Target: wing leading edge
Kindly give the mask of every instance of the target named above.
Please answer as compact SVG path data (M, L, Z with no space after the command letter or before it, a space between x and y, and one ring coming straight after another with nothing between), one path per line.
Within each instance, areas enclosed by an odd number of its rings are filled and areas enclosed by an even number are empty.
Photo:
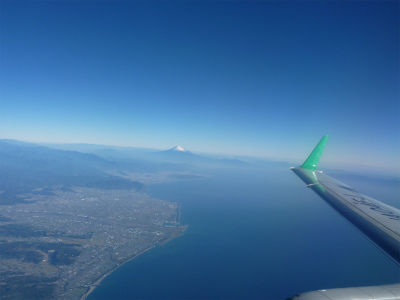
M328 136L324 136L302 166L290 168L297 175L315 192L349 221L376 245L400 266L400 210L385 204L379 201L358 192L349 186L326 175L316 169L318 162L326 143Z
M315 192L337 211L368 238L395 262L400 265L400 210L383 203L360 193L349 186L328 176L317 170L317 165L329 136L324 136L307 159L301 166L289 168L299 177ZM387 290L388 286L374 287L370 287L372 291L376 292L376 296L367 295L361 292L360 288L353 288L315 291L298 295L289 299L302 299L306 300L317 299L326 299L320 296L322 292L331 292L329 299L400 299L400 284L395 284L391 286L390 296L381 293L382 289ZM337 295L337 291L342 291L338 294Z

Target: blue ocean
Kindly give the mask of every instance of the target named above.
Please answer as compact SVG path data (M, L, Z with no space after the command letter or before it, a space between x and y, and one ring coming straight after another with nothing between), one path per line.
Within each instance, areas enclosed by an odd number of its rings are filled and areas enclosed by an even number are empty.
M228 168L196 170L205 176L199 179L185 180L153 185L147 188L149 194L154 197L179 202L181 206L181 223L190 225L183 235L149 251L122 266L104 280L87 299L284 299L295 294L312 290L356 286L377 285L394 283L400 281L400 268L314 193L294 174L285 166L271 164L264 168ZM399 181L368 178L346 175L340 178L332 176L353 186L368 195L392 205L399 203L400 191Z

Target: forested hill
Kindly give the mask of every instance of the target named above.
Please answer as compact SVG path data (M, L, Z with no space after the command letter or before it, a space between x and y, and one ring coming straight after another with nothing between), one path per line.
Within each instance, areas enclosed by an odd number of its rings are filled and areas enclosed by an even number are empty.
M73 186L103 189L143 189L144 185L136 181L131 181L120 177L109 175L106 171L115 170L121 170L122 166L117 162L104 159L92 154L70 151L58 150L32 144L5 140L0 140L0 192L0 204L9 204L26 202L29 193L35 194L39 193L43 193L47 194L52 192L54 186L61 186L62 189L67 189ZM136 170L135 164L128 164L124 163L124 170Z

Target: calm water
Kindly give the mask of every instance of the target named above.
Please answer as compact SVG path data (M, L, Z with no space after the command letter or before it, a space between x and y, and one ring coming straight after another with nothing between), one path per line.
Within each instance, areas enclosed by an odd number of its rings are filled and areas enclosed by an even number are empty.
M190 225L184 235L153 249L124 265L104 280L88 299L283 299L300 292L325 288L387 284L400 280L400 269L347 222L304 185L300 179L286 168L272 167L266 170L254 170L236 169L207 171L210 176L202 179L190 180L150 186L147 190L152 196L181 203L181 223ZM399 185L389 185L385 192L387 198L399 197Z

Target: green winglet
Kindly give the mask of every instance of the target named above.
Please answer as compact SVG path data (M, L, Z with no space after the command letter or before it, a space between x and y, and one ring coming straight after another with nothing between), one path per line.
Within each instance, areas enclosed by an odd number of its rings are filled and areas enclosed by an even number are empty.
M330 136L326 135L320 141L306 160L300 167L305 169L309 169L316 170L317 166L318 163L324 149L327 141L329 137Z

